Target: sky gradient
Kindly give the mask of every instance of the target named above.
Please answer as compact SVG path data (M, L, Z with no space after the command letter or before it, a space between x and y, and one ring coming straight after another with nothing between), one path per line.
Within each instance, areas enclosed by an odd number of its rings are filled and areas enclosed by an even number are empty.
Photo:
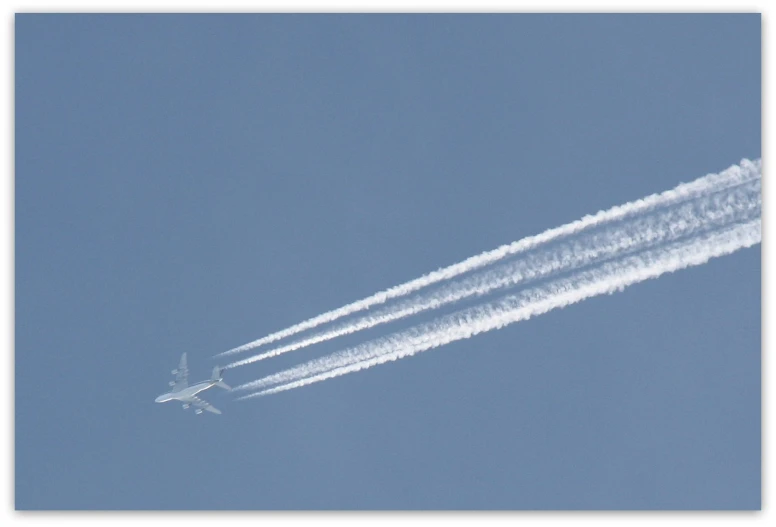
M16 318L15 503L17 509L753 509L760 508L760 246L751 249L396 363L258 400L235 402L229 393L208 392L206 398L224 414L196 416L172 404L154 405L184 350L194 379L208 376L214 354L486 250L761 155L760 15L358 15L21 15L15 17ZM225 381L236 385L395 329L389 326L228 372Z

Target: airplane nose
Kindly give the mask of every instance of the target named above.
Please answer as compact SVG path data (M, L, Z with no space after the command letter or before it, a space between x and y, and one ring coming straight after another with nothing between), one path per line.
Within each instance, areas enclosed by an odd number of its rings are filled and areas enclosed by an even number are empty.
M158 403L162 402L163 395L159 395L161 396L158 396L155 400L156 403Z

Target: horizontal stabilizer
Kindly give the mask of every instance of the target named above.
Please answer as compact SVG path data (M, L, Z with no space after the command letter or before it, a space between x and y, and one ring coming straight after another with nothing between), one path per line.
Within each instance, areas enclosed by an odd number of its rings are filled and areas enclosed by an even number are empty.
M221 388L228 390L231 390L231 387L229 385L222 381L222 374L223 370L217 366L212 371L211 381L216 381L215 384Z

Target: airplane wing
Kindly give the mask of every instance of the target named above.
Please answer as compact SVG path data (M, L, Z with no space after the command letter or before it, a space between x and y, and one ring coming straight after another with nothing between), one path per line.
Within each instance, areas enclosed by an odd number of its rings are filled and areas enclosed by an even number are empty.
M188 386L188 379L187 356L186 352L184 352L181 357L179 365L177 369L172 372L176 375L172 391L174 392L182 390Z
M201 410L205 410L217 414L221 414L221 411L211 405L207 402L195 396L192 399L192 405Z

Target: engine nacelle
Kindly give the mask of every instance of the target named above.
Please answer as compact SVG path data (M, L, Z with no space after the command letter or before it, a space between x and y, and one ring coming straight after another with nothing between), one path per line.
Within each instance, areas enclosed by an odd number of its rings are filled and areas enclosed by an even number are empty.
M182 406L184 410L188 409L189 408L189 404L183 404Z
M202 410L200 409L196 409L195 412L197 415L202 414Z
M174 369L170 372L174 375L176 375L178 372L178 370L176 369Z
M173 386L175 386L175 382L174 381L170 381L169 380L168 385L172 387Z

